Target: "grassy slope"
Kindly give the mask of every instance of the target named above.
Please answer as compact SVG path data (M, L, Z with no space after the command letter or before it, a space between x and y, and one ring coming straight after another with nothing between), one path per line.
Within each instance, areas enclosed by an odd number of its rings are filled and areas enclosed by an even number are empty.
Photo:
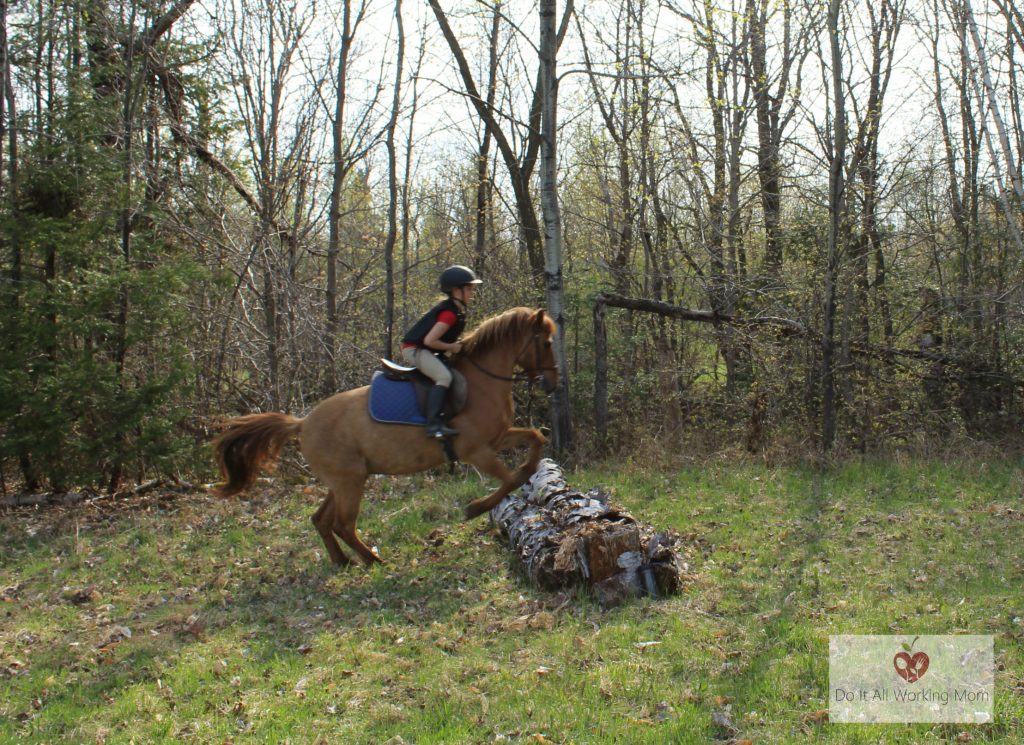
M658 473L625 467L591 469L570 475L573 486L605 485L642 520L683 533L691 581L685 595L603 611L584 595L540 593L521 582L487 521L460 522L460 507L486 488L475 478L374 481L360 527L390 563L370 571L337 572L326 563L309 519L318 490L263 484L252 502L220 501L204 495L152 497L121 504L8 514L0 522L0 742L291 742L380 743L397 736L416 743L508 742L643 743L732 741L853 743L1024 742L1024 514L1021 463L965 463L848 464L830 472L729 463ZM852 726L824 722L828 639L831 633L953 633L997 634L996 722L986 726ZM726 711L737 731L725 732L712 718Z

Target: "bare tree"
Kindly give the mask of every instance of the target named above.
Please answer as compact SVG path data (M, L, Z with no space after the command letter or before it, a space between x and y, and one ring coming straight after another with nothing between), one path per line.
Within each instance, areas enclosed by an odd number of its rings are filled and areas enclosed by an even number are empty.
M239 282L249 283L259 298L262 322L258 332L263 341L263 360L259 367L266 371L268 407L276 409L286 408L291 389L287 384L293 371L281 370L285 346L295 335L286 333L294 320L295 282L299 257L297 235L304 229L290 221L289 208L295 204L296 190L306 177L303 171L308 168L313 109L310 98L294 98L291 94L297 78L296 68L301 46L313 22L313 14L293 3L284 5L268 0L241 0L228 18L227 37L232 54L231 64L236 83L236 100L247 139L259 219L251 238L250 256L239 269ZM259 267L259 281L249 277L249 267Z
M691 12L672 6L675 13L692 25L695 41L705 60L703 82L704 92L711 129L709 148L704 145L706 138L698 135L677 94L674 100L677 118L685 139L687 152L693 164L690 184L694 203L701 207L699 234L708 265L702 276L710 305L716 313L733 314L741 295L747 259L738 234L741 214L740 195L744 175L741 161L743 145L749 116L752 89L741 65L744 40L740 25L741 13L723 13L709 0L701 0ZM726 364L728 388L735 389L738 378L746 376L742 342L730 327L719 329L718 345ZM719 23L723 17L728 24L723 28Z
M332 144L332 177L328 216L328 238L326 276L326 320L324 333L325 363L329 370L327 379L329 388L336 388L335 371L335 358L339 325L339 314L337 268L340 251L341 205L347 177L366 151L345 135L349 70L353 48L354 36L366 13L366 5L363 1L354 6L352 0L343 0L341 11L340 37L336 65L333 116L331 120Z
M1024 188L1012 151L1007 131L1000 109L987 58L985 46L980 35L970 0L963 0L963 12L968 25L976 56L976 75L980 75L985 94L984 99L997 132L1001 151L1018 205L1024 204ZM1015 16L1005 14L1008 19ZM995 162L995 152L992 158Z
M608 264L614 289L621 294L630 294L636 223L633 133L639 128L636 119L638 108L634 104L635 48L645 29L637 28L636 13L632 11L632 2L616 5L612 25L603 17L589 19L595 40L606 48L614 61L610 66L615 72L605 74L599 70L589 45L581 14L577 14L577 27L591 91L606 132L614 148L614 179L609 178L604 167L595 168L606 211L605 229L609 248ZM610 25L615 34L606 41L604 30ZM594 160L602 159L604 154L599 152Z
M983 129L994 171L999 200L1007 220L1007 226L1013 238L1019 254L1024 254L1024 245L1017 222L1017 217L1004 190L1002 171L1004 166L1008 173L1016 204L1019 208L1024 205L1024 189L1021 182L1021 177L1014 158L992 80L984 45L981 38L971 5L970 0L963 0L963 14L970 32L976 56L971 71L971 82L980 108L987 111L997 134L1001 152L997 153L992 141L991 131L987 126ZM999 156L1002 155L1002 164Z
M781 185L783 174L782 147L785 134L798 108L798 97L791 92L801 88L803 63L810 51L809 39L816 26L816 18L794 19L795 2L774 3L769 0L748 0L746 10L748 37L744 58L755 107L757 130L757 168L765 235L764 272L775 278L782 266L781 223L782 208ZM781 42L769 48L769 32L781 9ZM769 68L770 51L778 57L776 70Z
M555 393L552 434L555 451L564 452L572 446L572 437L569 395L569 379L565 348L566 315L563 264L562 226L557 184L557 51L559 44L556 28L556 0L540 0L540 37L539 54L541 65L540 85L541 95L541 195L544 224L545 276L548 312L559 327L554 341L555 359L560 371L560 381ZM572 0L568 0L565 12L568 16L572 14Z
M513 112L501 111L490 97L482 95L474 78L465 53L448 19L438 0L428 0L455 61L465 93L485 128L491 133L507 172L513 194L522 241L532 270L539 277L543 276L545 269L543 241L531 187L531 183L541 143L541 90L539 73L532 92L520 152L515 152L513 137L501 123L518 121ZM555 50L560 47L572 16L571 1L568 11L564 13L555 38Z
M884 101L892 73L898 37L903 20L905 1L885 0L879 4L869 3L864 6L868 22L868 47L867 100L861 107L856 96L851 96L855 129L853 137L851 162L848 167L849 178L859 184L859 193L854 188L849 191L849 212L854 215L859 210L859 230L851 243L850 254L854 267L855 302L848 312L854 314L860 329L858 341L867 342L870 336L869 292L873 286L878 296L886 340L891 343L894 330L885 294L885 258L879 225L878 209L881 197L879 140ZM869 268L871 259L875 260L875 280L870 279Z
M7 137L12 133L14 128L8 120L8 112L6 91L10 77L10 66L8 44L8 7L7 0L0 0L0 85L3 89L0 93L0 164L4 163L4 149ZM4 193L4 184L3 179L5 175L0 165L0 194ZM13 119L14 111L12 107L11 114Z
M475 268L479 274L486 274L487 245L486 247L487 226L492 210L493 185L490 173L491 147L493 136L491 129L485 125L481 125L482 132L477 158L477 172L474 251ZM492 9L490 30L488 41L488 76L486 90L486 108L494 109L497 90L498 62L498 49L502 16L500 4L495 3Z
M399 196L397 154L395 137L401 106L401 88L404 69L405 41L405 32L403 24L401 0L396 0L394 10L397 33L397 55L390 117L386 127L385 141L388 161L388 232L384 246L385 272L385 330L383 347L383 356L390 359L393 349L393 329L395 321L395 288L394 253L398 235L398 209L400 202Z
M843 0L829 0L826 25L829 48L828 64L831 69L830 117L831 133L825 135L829 167L827 255L824 270L824 298L821 352L822 376L822 448L827 451L834 445L837 418L836 401L836 370L835 327L837 300L837 287L842 259L844 222L846 217L845 177L847 137L846 94L844 87L844 65L840 32L840 18Z
M409 293L409 277L412 258L410 254L411 238L413 227L413 218L411 207L411 195L413 175L413 157L415 137L415 123L419 111L420 91L420 79L427 50L426 17L420 30L420 41L414 66L410 72L411 82L411 100L407 116L403 174L403 181L401 191L402 223L401 229L402 249L402 322L403 326L411 321L411 313L408 305Z

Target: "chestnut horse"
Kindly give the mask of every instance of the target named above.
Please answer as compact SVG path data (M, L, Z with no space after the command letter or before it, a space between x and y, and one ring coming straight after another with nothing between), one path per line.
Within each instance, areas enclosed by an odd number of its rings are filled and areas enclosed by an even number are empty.
M317 478L328 488L328 494L311 518L336 566L351 563L334 536L341 538L368 565L382 560L359 537L355 528L366 479L371 474L410 474L446 463L442 442L426 436L422 426L377 423L368 414L369 386L338 393L317 405L305 419L275 412L252 414L229 420L213 445L224 481L214 491L221 496L232 496L252 486L262 466L274 460L285 443L298 436L302 453ZM469 390L465 407L451 422L460 433L453 438L455 456L502 482L492 493L467 505L465 512L468 519L488 511L510 492L525 483L538 466L545 439L537 429L511 427L513 415L512 385L514 369L522 369L531 378L541 378L545 390L551 392L559 381L551 341L557 326L541 309L515 308L483 321L466 339L452 366L465 376ZM530 450L527 460L513 472L497 457L500 451L527 444Z

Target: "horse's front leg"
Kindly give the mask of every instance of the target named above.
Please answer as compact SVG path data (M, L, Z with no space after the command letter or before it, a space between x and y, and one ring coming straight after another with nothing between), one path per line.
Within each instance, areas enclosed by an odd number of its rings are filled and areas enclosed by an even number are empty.
M515 480L518 481L513 488L520 486L528 480L537 470L541 457L543 448L547 441L538 429L530 428L511 427L504 435L498 446L498 451L529 445L530 450L528 458L516 471Z
M528 477L518 481L519 472L513 472L504 465L498 457L497 452L488 448L476 451L470 456L462 459L475 466L488 475L498 479L501 483L497 489L487 496L470 502L465 509L466 518L471 519L488 511L498 504L506 495L523 483Z

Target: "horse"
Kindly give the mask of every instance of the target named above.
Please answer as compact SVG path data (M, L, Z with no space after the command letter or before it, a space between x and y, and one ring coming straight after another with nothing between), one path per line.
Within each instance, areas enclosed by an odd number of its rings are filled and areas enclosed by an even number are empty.
M340 538L368 567L383 560L361 540L355 528L366 481L370 474L411 474L444 464L448 460L441 440L425 436L422 426L378 423L368 412L369 385L335 394L319 403L304 419L278 412L248 414L228 420L213 446L223 481L214 488L215 495L230 497L251 487L261 469L276 460L283 445L297 436L303 456L319 481L328 487L328 493L311 518L335 566L346 566L352 563L335 538ZM545 392L553 392L559 379L551 342L557 325L541 310L519 307L486 319L465 338L451 365L466 377L468 393L465 406L450 422L460 433L452 438L455 457L501 482L488 496L471 501L464 510L467 520L489 511L513 490L525 483L536 472L546 438L535 428L511 427L514 410L512 392L515 369L522 369L531 380L540 379ZM528 458L513 472L497 457L500 451L526 445L530 447Z

